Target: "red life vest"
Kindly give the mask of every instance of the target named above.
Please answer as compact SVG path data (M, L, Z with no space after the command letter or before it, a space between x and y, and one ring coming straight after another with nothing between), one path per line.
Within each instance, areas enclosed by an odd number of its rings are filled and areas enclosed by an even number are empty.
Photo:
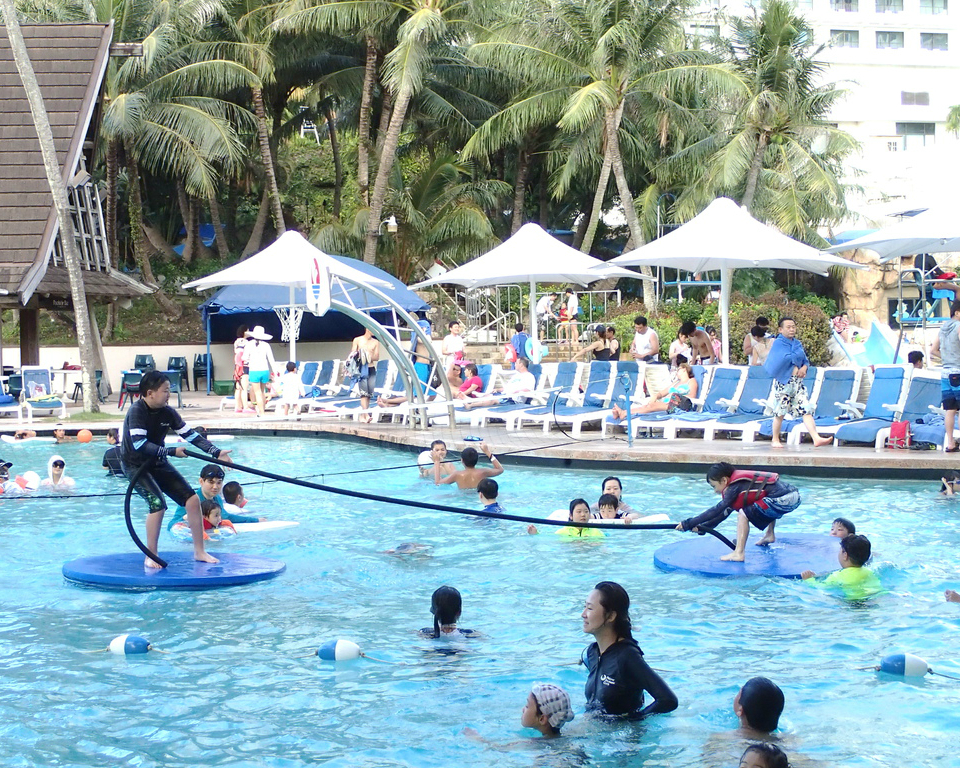
M774 484L780 479L778 473L749 470L735 470L730 479L730 484L742 480L751 481L746 490L741 492L730 506L733 509L739 510L762 499L767 495L766 486Z

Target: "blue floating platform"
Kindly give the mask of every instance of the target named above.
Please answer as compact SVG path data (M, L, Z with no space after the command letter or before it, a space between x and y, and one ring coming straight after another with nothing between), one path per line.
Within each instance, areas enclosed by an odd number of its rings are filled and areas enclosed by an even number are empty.
M221 561L214 564L195 561L191 552L162 552L158 554L169 563L165 569L153 569L144 566L144 555L140 552L111 554L80 558L64 564L62 574L68 580L82 585L111 589L125 589L202 590L241 585L274 578L286 569L284 562L258 556L233 553L211 553Z
M770 546L760 547L754 545L759 537L751 537L746 546L746 559L743 563L722 561L720 557L732 551L713 535L688 536L685 540L661 547L654 554L654 564L664 571L684 571L711 577L771 576L797 579L803 570L811 570L819 575L838 570L839 538L820 534L777 534L777 541Z

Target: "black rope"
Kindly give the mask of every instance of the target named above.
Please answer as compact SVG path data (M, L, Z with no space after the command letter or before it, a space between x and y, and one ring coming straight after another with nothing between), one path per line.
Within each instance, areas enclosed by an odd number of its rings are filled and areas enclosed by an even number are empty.
M136 484L140 478L150 467L152 462L147 461L138 469L130 480L125 496L124 505L125 522L129 533L137 547L148 557L163 568L167 567L168 563L164 560L156 553L152 552L141 540L138 536L133 526L131 516L131 499Z
M200 460L256 475L314 490L367 500L383 502L423 509L494 519L499 519L562 527L570 525L569 521L563 521L473 510L469 510L443 505L414 501L344 489L288 477L262 470L212 458L185 448L185 455ZM658 524L634 523L629 525L609 523L576 523L578 527L618 530L630 529L647 530L674 530L677 525L672 523ZM721 534L712 529L700 529L699 534L709 533L724 543L731 549L735 549L734 544Z

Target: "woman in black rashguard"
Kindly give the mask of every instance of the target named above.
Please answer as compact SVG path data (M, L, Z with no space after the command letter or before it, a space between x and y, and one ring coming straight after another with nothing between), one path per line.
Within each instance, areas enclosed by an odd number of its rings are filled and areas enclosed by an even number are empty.
M605 581L598 584L588 597L582 615L583 631L594 636L595 642L587 648L581 661L586 665L589 675L585 688L586 706L588 712L638 719L650 714L671 712L678 707L678 699L662 678L648 666L638 645L632 634L629 613L629 596L618 583ZM651 695L654 701L644 708L644 690Z

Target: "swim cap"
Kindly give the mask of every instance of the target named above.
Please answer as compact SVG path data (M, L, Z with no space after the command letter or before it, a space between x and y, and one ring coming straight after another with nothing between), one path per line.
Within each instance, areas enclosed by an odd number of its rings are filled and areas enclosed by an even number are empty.
M553 728L558 729L575 718L571 707L569 695L563 689L551 684L538 684L533 686L531 691L539 706L541 712L547 716L549 723Z

